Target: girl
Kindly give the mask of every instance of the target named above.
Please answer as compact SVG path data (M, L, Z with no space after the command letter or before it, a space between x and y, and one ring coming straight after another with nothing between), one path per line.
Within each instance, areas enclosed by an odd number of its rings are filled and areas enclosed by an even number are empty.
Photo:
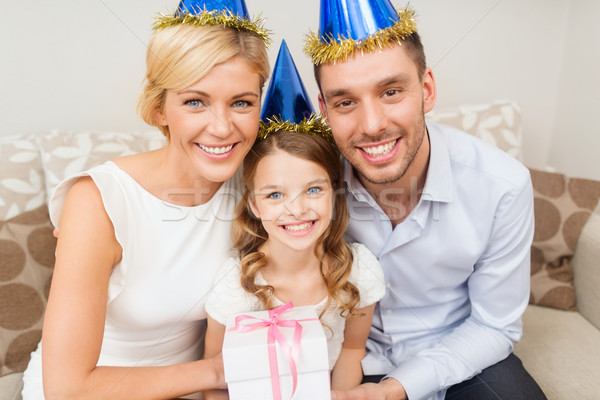
M223 386L221 359L202 360L205 320L204 299L217 267L229 256L231 219L236 202L227 195L235 191L232 177L255 139L259 121L261 91L269 70L265 44L259 28L248 29L249 22L228 12L216 10L184 15L184 6L176 14L162 18L149 44L147 52L147 80L140 103L141 114L147 123L159 127L168 139L166 146L156 151L116 159L66 180L57 189L50 204L52 221L59 229L55 269L43 329L42 343L32 357L24 377L23 399L59 398L164 399L185 396L205 389ZM237 29L218 24L225 19L241 28ZM215 24L203 25L208 20Z
M206 305L209 316L206 340L206 355L210 357L220 352L228 316L245 312L273 308L288 302L296 306L315 305L328 338L329 362L332 369L332 388L337 389L348 389L360 384L362 377L361 365L375 304L384 294L383 274L376 257L362 245L356 244L349 245L343 237L348 221L348 214L342 188L342 173L339 155L332 143L317 135L286 131L281 131L269 135L255 144L244 161L243 175L244 195L237 208L238 216L234 223L234 245L240 255L226 262L220 272Z

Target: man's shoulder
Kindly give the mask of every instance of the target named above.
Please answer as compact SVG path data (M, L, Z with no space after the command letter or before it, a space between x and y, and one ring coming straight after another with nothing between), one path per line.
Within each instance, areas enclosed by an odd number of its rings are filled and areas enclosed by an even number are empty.
M430 132L430 139L434 147L437 141L442 141L448 152L449 161L456 172L460 171L464 173L487 177L491 179L505 181L520 186L530 179L528 169L517 159L493 145L457 128L430 122L428 120L427 125Z

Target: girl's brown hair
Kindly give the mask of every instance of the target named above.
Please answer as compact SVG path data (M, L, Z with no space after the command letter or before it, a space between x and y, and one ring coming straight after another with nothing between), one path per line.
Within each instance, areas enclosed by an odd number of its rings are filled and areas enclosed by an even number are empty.
M339 152L333 144L321 137L303 133L281 131L272 134L256 142L244 160L243 169L243 177L244 193L236 211L237 217L233 225L233 236L234 246L239 252L241 267L241 284L244 289L258 297L266 309L273 308L274 288L269 285L259 285L254 282L259 271L267 265L266 255L257 249L269 238L260 219L256 218L250 210L249 202L253 200L254 180L258 164L263 157L279 150L284 151L294 156L316 163L324 168L328 175L334 191L334 211L332 220L328 228L318 240L314 253L321 262L321 275L326 285L328 296L328 301L324 310L328 309L332 301L340 306L342 316L353 315L360 299L358 289L349 280L353 259L351 248L343 237L348 224L349 216L342 188L343 177Z

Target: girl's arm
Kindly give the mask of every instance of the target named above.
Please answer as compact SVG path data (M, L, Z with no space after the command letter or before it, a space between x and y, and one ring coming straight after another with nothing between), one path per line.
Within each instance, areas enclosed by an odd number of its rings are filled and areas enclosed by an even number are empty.
M347 318L345 327L344 338L341 351L332 372L332 390L348 390L360 385L363 375L361 364L361 360L365 355L365 348L368 337L370 331L375 304L356 310L358 316Z
M57 245L56 261L48 304L45 315L42 340L44 390L46 399L86 399L90 398L131 399L161 399L174 398L223 384L221 358L193 362L166 367L97 367L102 342L106 313L108 283L112 269L121 259L122 250L115 237L114 228L104 208L100 193L92 179L88 177L77 180L66 197L60 222L60 233Z
M223 344L226 327L208 316L207 321L207 329L205 339L205 348L204 353L205 357L221 357L222 346ZM229 399L227 390L220 390L216 389L212 390L204 391L204 399L206 400Z

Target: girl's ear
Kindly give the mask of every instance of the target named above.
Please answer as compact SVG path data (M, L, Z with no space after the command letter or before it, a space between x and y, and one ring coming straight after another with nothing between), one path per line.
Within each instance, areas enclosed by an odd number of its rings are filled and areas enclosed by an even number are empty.
M248 203L247 207L250 215L255 218L258 219L260 219L260 214L254 203L252 199L248 199Z

